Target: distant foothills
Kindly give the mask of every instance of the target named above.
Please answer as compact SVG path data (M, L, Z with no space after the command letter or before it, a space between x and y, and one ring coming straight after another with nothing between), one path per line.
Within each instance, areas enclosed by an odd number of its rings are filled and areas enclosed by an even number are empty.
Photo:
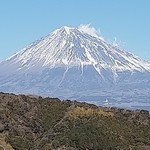
M18 95L0 92L0 150L128 150L126 149L135 150L150 150L150 116L148 111L144 110L131 110L121 109L113 107L99 107L95 105L82 102L73 101L67 100L61 100L57 98L48 98L50 97L42 98L41 96L25 95Z

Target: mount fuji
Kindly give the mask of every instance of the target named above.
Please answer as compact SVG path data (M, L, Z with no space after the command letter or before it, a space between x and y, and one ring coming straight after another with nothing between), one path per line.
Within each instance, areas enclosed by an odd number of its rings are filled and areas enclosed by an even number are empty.
M62 99L68 99L86 101L100 105L105 105L135 108L142 108L150 110L150 62L145 61L130 53L126 52L115 46L107 42L89 27L70 27L64 26L28 46L6 60L0 63L0 91L26 94L30 94L54 97L58 97Z

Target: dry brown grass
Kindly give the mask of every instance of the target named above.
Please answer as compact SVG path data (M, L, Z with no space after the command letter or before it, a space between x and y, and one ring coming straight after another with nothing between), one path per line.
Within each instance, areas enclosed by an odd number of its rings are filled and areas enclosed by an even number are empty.
M77 107L74 108L68 112L67 111L67 116L71 118L85 117L96 116L103 116L108 117L112 117L115 115L111 112L107 112L99 108L97 109L86 108L77 106Z
M6 139L7 133L0 133L0 150L14 150L9 143L7 143L5 139Z

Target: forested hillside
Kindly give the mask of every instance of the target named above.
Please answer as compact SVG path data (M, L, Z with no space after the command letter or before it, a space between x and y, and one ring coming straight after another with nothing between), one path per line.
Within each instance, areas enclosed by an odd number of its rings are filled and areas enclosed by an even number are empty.
M148 111L142 110L138 110L134 111L122 109L114 108L108 108L98 107L94 105L85 103L81 103L74 101L70 101L68 100L62 101L56 98L43 98L38 96L24 95L17 95L5 93L0 93L0 150L13 150L11 149L18 150L125 150L130 149L141 150L150 150L150 116Z

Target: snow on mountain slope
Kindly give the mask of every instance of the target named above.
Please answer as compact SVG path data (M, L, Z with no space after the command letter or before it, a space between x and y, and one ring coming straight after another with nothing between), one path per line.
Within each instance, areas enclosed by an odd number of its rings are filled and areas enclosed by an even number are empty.
M96 34L97 33L89 32L91 30L86 28L80 27L74 28L65 26L56 30L47 36L33 43L8 59L0 63L0 90L8 92L38 94L46 96L54 96L64 98L91 100L99 104L103 104L102 102L105 98L109 98L112 105L117 104L117 101L135 101L139 97L142 101L147 101L150 96L150 73L150 63L145 61L130 53L125 52L117 47L108 43Z
M140 70L138 71L146 70L150 70L150 64L143 61L129 53L126 53L113 46L109 44L108 44L100 38L91 36L88 34L77 28L70 28L66 26L56 30L51 34L32 44L28 47L22 50L22 51L8 59L7 61L15 61L20 63L20 69L26 67L31 68L35 65L42 66L42 67L47 66L51 67L58 66L75 66L92 65L96 68L102 67L106 68L110 68L113 70Z

